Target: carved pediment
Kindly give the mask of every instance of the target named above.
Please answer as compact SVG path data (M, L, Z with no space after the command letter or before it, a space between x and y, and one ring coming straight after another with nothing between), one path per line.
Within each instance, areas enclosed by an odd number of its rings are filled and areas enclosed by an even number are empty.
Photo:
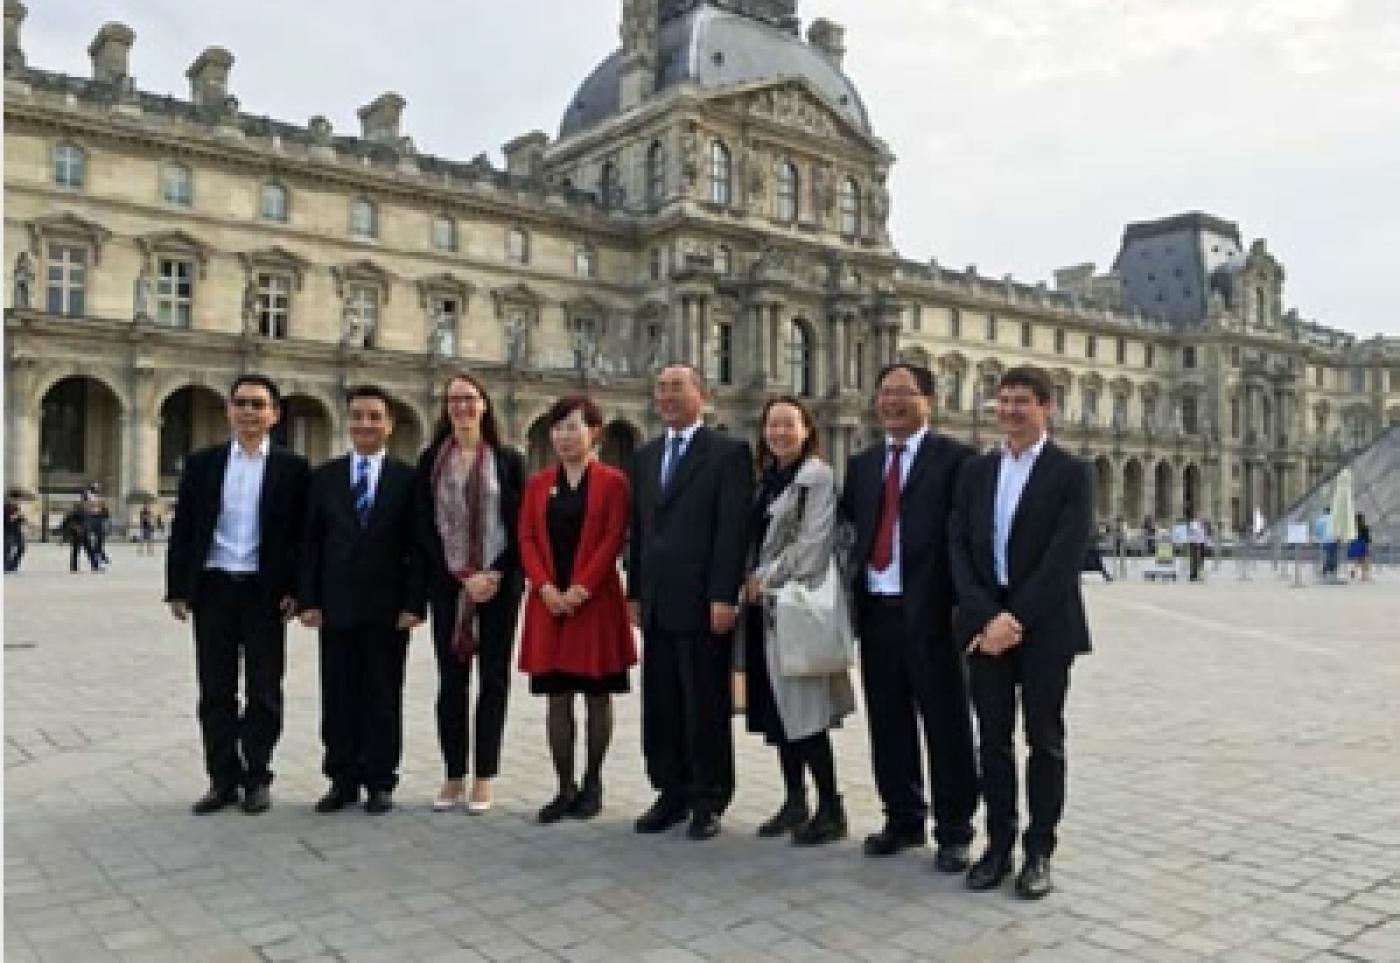
M306 269L310 266L310 262L293 252L279 246L264 248L240 253L238 257L246 273L251 276L254 271L260 268L285 271L293 276L295 286L297 290L301 290Z
M208 262L212 249L209 245L198 238L182 230L174 230L152 233L136 239L137 243L148 266L152 267L151 262L157 254L174 254L192 257L198 264L200 280L206 279Z
M426 308L430 296L434 293L446 293L454 295L462 301L464 313L466 303L477 289L472 283L449 272L442 272L418 280L417 285L421 307Z
M100 264L101 247L112 236L112 232L95 222L72 213L53 214L36 218L28 224L31 250L35 256L43 258L43 242L49 238L77 239L92 246L94 266Z
M337 298L345 298L345 284L356 281L373 283L381 286L384 302L388 303L392 284L396 279L395 275L366 258L345 265L333 266L331 271Z
M853 123L822 93L807 81L799 78L789 78L771 81L740 85L736 94L733 87L716 95L716 100L730 103L734 110L760 125L770 125L827 140L855 141L868 150L884 153L885 149L879 141Z
M528 307L536 311L541 307L543 300L540 295L523 282L512 285L495 289L491 292L496 314L498 318L504 317L506 307L512 305Z

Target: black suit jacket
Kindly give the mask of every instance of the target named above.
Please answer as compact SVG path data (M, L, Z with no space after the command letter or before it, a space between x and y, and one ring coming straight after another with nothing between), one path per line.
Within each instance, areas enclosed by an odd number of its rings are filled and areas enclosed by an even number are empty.
M415 476L415 519L417 549L429 592L455 593L461 585L448 570L436 522L436 509L432 484L432 473L442 442L431 445L420 457ZM514 448L500 447L495 450L496 469L500 492L500 513L506 529L506 548L494 564L489 558L485 563L501 573L502 581L497 596L518 591L524 582L517 535L520 504L526 478L525 460Z
M660 489L660 474L666 436L651 440L636 453L631 471L632 513L628 563L628 596L640 606L643 627L678 633L709 632L711 602L737 605L744 573L753 490L752 458L747 443L702 426L695 432L664 493Z
M221 508L224 476L230 455L230 442L199 450L187 458L179 484L176 509L168 545L166 573L166 601L183 601L195 605ZM270 447L261 488L259 508L260 536L258 582L271 599L295 596L297 564L306 503L309 469L305 458L275 444Z
M930 428L920 445L901 492L899 525L901 580L905 619L911 633L951 647L954 643L952 628L954 591L947 549L947 522L958 473L973 449ZM847 571L853 582L853 591L858 617L868 598L867 569L877 529L883 493L887 447L883 441L850 457L841 502L841 515L855 530Z
M301 553L298 608L320 610L326 627L347 628L364 625L392 627L402 611L424 616L425 594L421 566L415 547L414 506L414 468L387 455L382 463L367 526L362 527L354 508L351 459L348 454L325 463L312 473Z
M995 615L1007 610L1023 625L1023 644L1069 654L1087 652L1092 648L1080 588L1080 568L1093 534L1094 480L1092 466L1070 455L1052 441L1047 441L1036 461L1012 519L1007 551L1008 584L1004 589L996 578L994 548L995 501L1002 455L999 450L970 460L959 481L950 531L950 550L959 599L959 641L966 645Z

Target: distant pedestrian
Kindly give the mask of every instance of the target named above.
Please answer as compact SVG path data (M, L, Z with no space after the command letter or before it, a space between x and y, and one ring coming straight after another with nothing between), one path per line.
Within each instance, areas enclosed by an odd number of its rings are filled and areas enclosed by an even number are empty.
M143 506L139 514L139 532L138 553L150 556L154 554L155 518L150 506Z
M25 550L24 525L24 517L17 498L13 492L6 496L4 507L4 572L9 573L17 572Z
M1351 564L1349 575L1350 579L1356 579L1359 573L1361 581L1368 583L1371 579L1371 533L1363 514L1358 513L1356 517L1357 535L1348 545L1347 558Z
M72 507L64 517L60 525L63 540L70 544L70 572L77 573L80 552L86 555L93 572L101 571L100 559L94 549L92 540L91 515L81 501Z
M89 528L93 554L105 565L110 565L110 559L105 550L106 539L110 531L111 520L110 512L104 499L91 498L86 501L88 516Z
M1326 507L1321 515L1315 520L1313 531L1315 541L1322 546L1322 559L1321 576L1325 579L1336 577L1338 569L1338 543L1333 534L1333 527L1330 507Z

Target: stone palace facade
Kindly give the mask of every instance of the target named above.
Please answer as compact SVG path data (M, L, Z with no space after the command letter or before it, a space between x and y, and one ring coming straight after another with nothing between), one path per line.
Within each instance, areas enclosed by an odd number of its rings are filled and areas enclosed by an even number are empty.
M843 71L844 29L820 18L801 31L794 0L623 0L620 43L565 106L557 138L532 131L504 146L505 168L420 154L403 127L404 98L387 92L359 110L360 131L339 134L323 116L295 125L246 111L233 94L230 52L211 46L192 61L186 97L142 91L131 80L132 28L109 22L90 43L91 77L64 76L27 63L22 43L23 4L5 2L5 483L59 504L96 482L122 520L137 504L171 498L185 454L224 435L221 393L240 370L268 372L288 395L282 438L316 460L344 445L342 390L362 380L383 384L397 400L397 453L412 456L433 427L445 372L466 366L489 384L506 429L539 464L549 456L541 415L558 394L586 389L608 414L603 457L619 462L657 425L650 409L649 376L669 359L703 365L716 389L711 422L750 434L763 397L783 390L812 400L827 455L838 465L873 434L869 400L877 367L899 356L927 363L939 378L939 427L982 446L995 437L985 401L1000 371L1025 361L1049 368L1058 387L1060 439L1098 466L1100 517L1172 519L1190 507L1225 526L1276 514L1400 415L1400 341L1360 338L1305 320L1284 305L1284 268L1261 239L1246 243L1235 224L1197 212L1128 226L1111 271L1084 265L1057 272L1053 288L902 257L889 237L891 149L873 132L860 93Z

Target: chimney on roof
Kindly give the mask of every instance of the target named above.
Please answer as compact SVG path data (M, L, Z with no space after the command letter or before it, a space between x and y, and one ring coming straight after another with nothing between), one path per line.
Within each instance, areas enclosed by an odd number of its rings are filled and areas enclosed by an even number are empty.
M222 107L228 95L228 77L235 58L229 51L221 47L212 46L205 49L186 71L191 87L191 100L198 107Z
M526 177L538 177L542 171L545 151L549 144L549 137L543 132L536 130L520 136L507 143L503 148L507 173L513 176Z
M386 92L358 111L362 129L362 138L375 143L396 146L400 139L400 124L402 112L406 104L406 100L396 92Z
M135 32L128 25L110 21L102 26L88 48L88 53L92 61L94 80L106 83L119 83L129 77L129 53L135 39Z
M24 68L25 64L20 35L21 25L27 14L27 8L18 0L6 0L4 10L4 66L7 73Z
M835 65L838 69L842 69L846 51L845 42L845 27L825 18L818 18L810 24L807 34L807 42Z

